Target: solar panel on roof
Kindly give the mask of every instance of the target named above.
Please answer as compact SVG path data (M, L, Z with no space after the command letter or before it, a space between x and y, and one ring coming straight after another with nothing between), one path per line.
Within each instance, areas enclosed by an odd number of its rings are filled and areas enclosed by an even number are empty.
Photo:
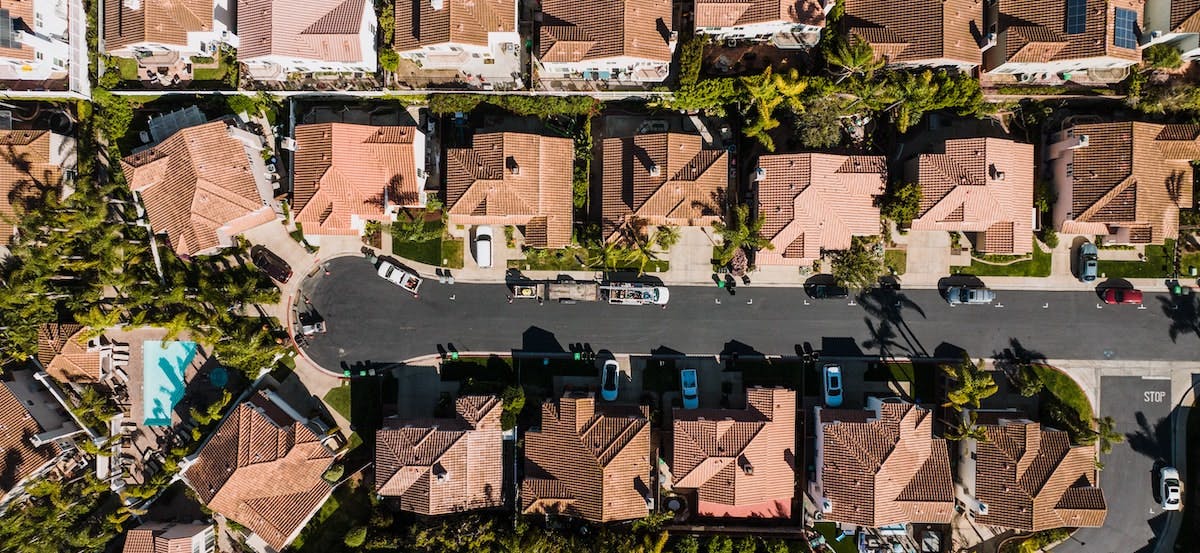
M1086 8L1087 0L1067 0L1066 34L1080 34L1085 32L1086 28Z
M1116 8L1114 22L1114 45L1121 48L1136 49L1137 45L1136 27L1137 23L1137 13L1132 10L1120 8Z
M8 9L0 9L0 47L7 48L16 48L20 46L16 41L14 29L14 22Z

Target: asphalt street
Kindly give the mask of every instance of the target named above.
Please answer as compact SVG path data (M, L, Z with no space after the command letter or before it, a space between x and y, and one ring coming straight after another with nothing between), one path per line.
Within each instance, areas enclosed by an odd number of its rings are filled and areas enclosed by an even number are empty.
M792 355L805 342L829 355L878 354L881 347L898 356L958 356L963 349L977 357L991 356L1015 345L1052 359L1194 360L1200 357L1194 308L1174 309L1169 297L1147 295L1144 310L1132 305L1098 307L1098 296L1089 293L999 291L996 305L950 307L935 290L887 291L852 305L846 300L809 300L800 288L738 287L733 294L716 287L672 287L668 308L583 303L568 305L522 300L508 302L506 285L443 285L427 274L418 299L379 277L364 258L346 257L329 261L330 275L318 273L303 289L313 308L328 322L328 333L314 337L305 351L320 365L336 371L341 363L396 362L444 350L552 352L566 350L575 342L623 353L678 352L692 354L730 352Z
M1105 467L1100 476L1100 484L1109 505L1105 527L1080 529L1071 540L1055 548L1056 553L1148 553L1154 549L1156 535L1162 532L1168 516L1181 516L1177 513L1164 513L1159 504L1157 471L1170 459L1172 435L1169 416L1172 406L1169 380L1144 378L1133 376L1102 376L1099 413L1115 418L1117 431L1126 436L1126 442L1114 446L1113 452L1100 458Z

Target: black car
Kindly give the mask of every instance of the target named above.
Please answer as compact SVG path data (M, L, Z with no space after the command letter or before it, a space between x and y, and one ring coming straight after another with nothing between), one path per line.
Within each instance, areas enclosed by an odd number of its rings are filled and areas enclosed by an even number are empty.
M260 245L252 246L251 253L251 260L257 267L273 279L281 283L285 283L289 280L293 273L292 269L289 264L277 255Z
M845 298L849 296L849 291L846 287L834 284L806 284L804 288L807 295L813 299L832 299Z

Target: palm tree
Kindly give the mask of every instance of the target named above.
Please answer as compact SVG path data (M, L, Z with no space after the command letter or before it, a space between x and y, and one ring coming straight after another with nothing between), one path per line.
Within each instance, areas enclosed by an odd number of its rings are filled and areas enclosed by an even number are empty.
M1114 445L1122 443L1126 440L1125 436L1115 430L1115 420L1110 416L1093 419L1097 426L1094 431L1096 436L1099 450L1101 454L1110 454Z
M730 226L719 221L713 224L714 231L722 237L722 244L718 246L715 259L719 265L723 266L728 264L733 258L737 250L742 249L753 251L764 249L774 249L773 244L761 235L761 229L765 222L765 218L761 215L751 221L749 205L742 204L735 208Z
M870 44L862 40L844 40L839 42L837 46L826 52L826 60L831 65L839 68L837 83L853 75L863 75L869 79L875 70L883 66L883 60L876 57Z
M950 429L945 435L945 439L953 441L958 441L970 439L986 443L989 439L985 428L977 424L978 415L976 411L972 410L967 413L965 417L960 417L958 425Z
M981 369L980 364L971 361L966 354L960 364L943 366L944 373L955 382L954 387L948 390L946 394L947 401L943 406L952 408L960 412L968 406L978 409L982 400L993 395L998 391L998 387L990 373Z

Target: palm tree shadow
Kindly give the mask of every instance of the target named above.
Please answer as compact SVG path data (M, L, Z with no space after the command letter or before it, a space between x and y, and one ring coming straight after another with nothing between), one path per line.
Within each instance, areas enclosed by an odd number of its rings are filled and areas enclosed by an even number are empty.
M1135 414L1138 427L1136 431L1125 434L1129 446L1135 451L1151 459L1164 462L1170 456L1172 441L1172 435L1169 417L1163 417L1154 422L1152 426L1144 413L1140 411Z
M1181 335L1194 334L1200 338L1200 319L1198 315L1200 311L1200 301L1193 295L1185 296L1158 297L1163 314L1169 319L1170 323L1167 333L1174 344Z
M927 316L920 306L904 294L892 288L878 288L873 290L864 291L858 295L857 300L867 314L880 321L880 331L884 328L883 323L887 323L889 327L895 328L899 335L892 334L905 342L903 349L909 354L923 356L927 355L927 351L913 332L904 317L906 311L913 311L923 319ZM876 332L872 330L873 337ZM871 328L870 322L867 327Z

